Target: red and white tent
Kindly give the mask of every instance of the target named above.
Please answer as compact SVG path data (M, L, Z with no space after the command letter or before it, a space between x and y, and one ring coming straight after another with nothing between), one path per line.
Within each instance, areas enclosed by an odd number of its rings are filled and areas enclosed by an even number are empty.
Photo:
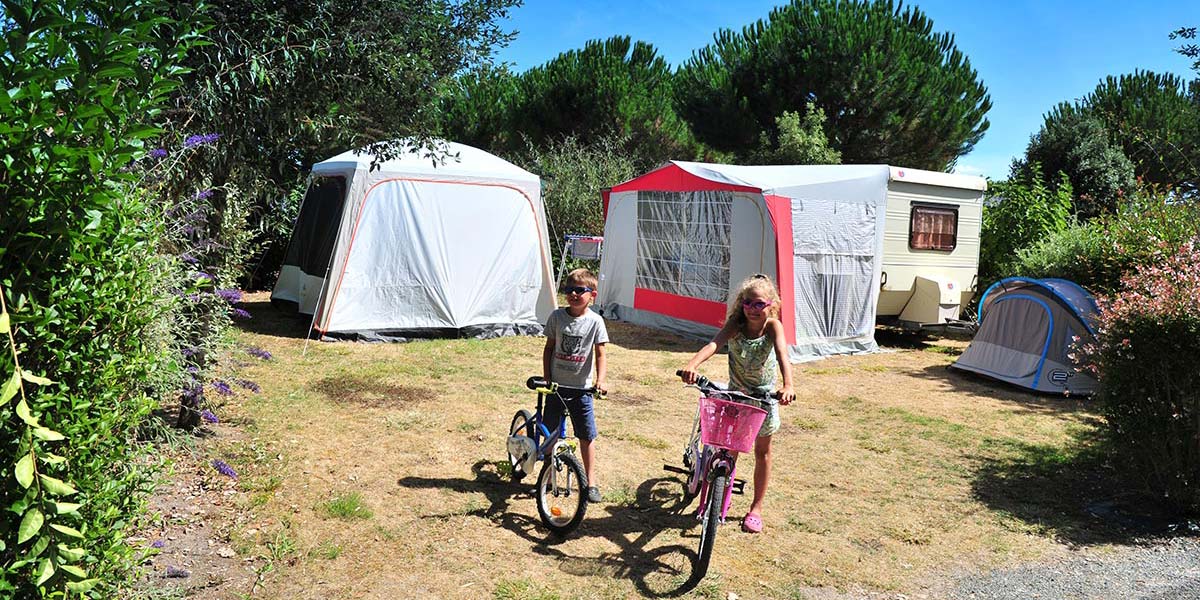
M832 354L875 351L874 329L880 285L885 212L892 169L885 165L781 166L738 166L675 161L605 192L605 241L598 304L603 316L700 337L712 336L724 322L728 301L741 281L755 273L765 273L776 281L782 298L781 314L792 363Z

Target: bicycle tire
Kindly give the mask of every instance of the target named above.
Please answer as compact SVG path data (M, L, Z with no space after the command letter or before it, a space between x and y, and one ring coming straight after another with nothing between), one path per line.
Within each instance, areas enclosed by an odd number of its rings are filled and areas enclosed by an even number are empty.
M587 492L588 481L583 467L580 461L575 455L568 452L560 452L546 459L538 477L535 493L539 515L542 521L553 534L564 537L580 525L583 519L588 505ZM564 514L564 509L573 508L573 512ZM559 485L560 480L565 480L565 484Z
M728 482L728 476L720 472L714 479L707 492L706 505L701 524L701 535L698 550L696 566L693 572L692 579L697 582L706 575L709 564L719 522L726 489Z
M702 488L703 470L706 462L705 449L700 443L698 435L693 438L692 445L685 451L683 462L688 474L682 485L683 489L682 500L682 507L687 507L695 500Z
M533 415L528 409L521 409L514 414L509 431L509 436L518 435L524 435L533 439L534 429ZM508 459L511 466L511 478L514 483L518 483L527 475L522 469L520 465L520 457L513 456L512 454L508 454Z

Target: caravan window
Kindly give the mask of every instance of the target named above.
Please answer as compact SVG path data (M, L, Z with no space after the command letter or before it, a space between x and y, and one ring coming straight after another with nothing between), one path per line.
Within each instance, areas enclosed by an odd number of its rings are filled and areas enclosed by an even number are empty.
M636 284L640 288L654 290L676 295L725 303L729 288L730 238L732 215L732 195L727 192L700 191L694 192L644 192L638 193Z
M911 212L910 225L909 248L916 250L929 250L952 251L956 248L957 234L958 208L954 206L933 204L919 204L913 203Z

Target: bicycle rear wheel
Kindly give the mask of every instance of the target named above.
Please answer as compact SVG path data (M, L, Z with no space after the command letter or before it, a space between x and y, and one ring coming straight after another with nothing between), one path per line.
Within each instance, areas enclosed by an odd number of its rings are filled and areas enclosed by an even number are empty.
M721 511L728 482L728 475L720 472L714 479L707 492L706 502L701 523L701 532L696 567L693 573L693 580L698 581L705 576L708 568L717 530L721 516Z
M580 524L586 512L587 504L587 478L582 465L576 456L568 452L560 452L546 459L538 477L536 492L537 506L540 518L551 532L559 536L568 534Z
M533 415L529 410L521 409L514 414L510 427L509 436L522 435L531 438L534 436L534 428ZM511 477L513 482L519 482L527 475L521 467L522 457L513 455L509 452L508 459L511 466Z

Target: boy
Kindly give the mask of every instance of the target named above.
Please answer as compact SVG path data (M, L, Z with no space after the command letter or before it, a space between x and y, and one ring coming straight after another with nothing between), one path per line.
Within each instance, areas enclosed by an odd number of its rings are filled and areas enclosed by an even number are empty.
M596 296L597 278L591 271L582 268L573 270L567 275L563 289L568 306L554 311L548 319L545 329L546 342L543 353L543 375L547 381L573 387L593 387L605 391L606 366L605 345L609 341L603 318L588 308ZM570 415L573 432L579 440L582 460L588 482L588 498L590 502L600 502L601 498L594 469L595 455L594 441L597 436L593 407L593 397L589 394L572 397L568 392L562 395ZM544 406L543 421L552 432L557 429L563 418L563 403L549 400ZM593 362L595 366L595 380L591 379Z

